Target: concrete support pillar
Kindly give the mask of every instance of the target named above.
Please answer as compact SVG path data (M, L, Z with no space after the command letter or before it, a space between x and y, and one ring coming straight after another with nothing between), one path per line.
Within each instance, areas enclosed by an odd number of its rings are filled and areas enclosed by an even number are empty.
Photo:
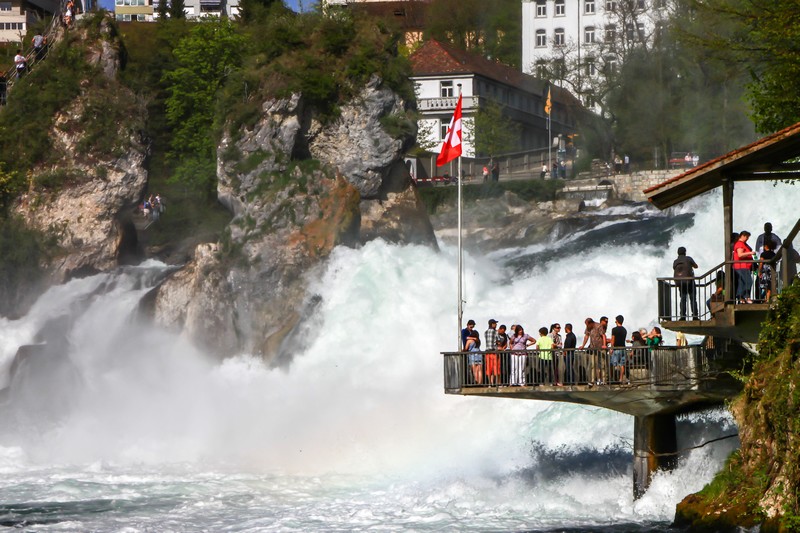
M658 469L672 469L676 464L677 457L675 453L677 449L676 426L675 416L671 414L660 414L662 415L635 416L634 425L634 459L633 480L634 498L638 499L644 494L649 486L653 473Z

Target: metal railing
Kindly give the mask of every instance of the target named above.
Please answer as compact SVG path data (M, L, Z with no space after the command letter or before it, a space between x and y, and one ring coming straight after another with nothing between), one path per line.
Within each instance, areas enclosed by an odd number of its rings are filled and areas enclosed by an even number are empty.
M53 16L52 20L43 33L43 37L45 37L45 43L41 51L36 50L33 44L22 54L26 61L26 67L22 75L26 74L35 64L45 59L48 53L50 48L54 43L60 21L61 6L59 3L59 10ZM15 64L4 72L0 73L0 105L6 105L8 94L19 76L17 69Z
M667 321L700 320L710 320L716 311L722 308L725 302L736 302L737 276L733 275L733 286L729 291L725 284L725 266L732 268L734 263L746 263L748 267L746 271L752 283L750 288L737 303L763 303L767 301L767 294L771 297L780 293L783 286L777 271L780 255L768 261L763 261L763 265L769 266L771 270L769 283L762 288L758 274L758 267L762 262L758 260L751 261L747 260L727 261L719 264L700 276L689 278L661 277L657 278L658 288L658 320Z
M548 147L543 147L524 151L498 155L493 158L498 163L500 172L500 179L506 180L512 177L521 177L538 178L542 168L542 164L548 161ZM441 167L436 167L436 153L427 158L419 158L419 177L431 177L440 176L446 173L450 176L457 176L457 161L453 162ZM466 181L471 180L482 180L482 170L484 166L491 168L492 157L480 157L476 158L462 157L462 172ZM547 178L551 177L548 172Z
M710 375L708 356L704 346L659 346L655 347L627 347L623 349L603 349L519 350L488 352L444 352L444 382L446 391L456 391L463 388L495 386L500 387L529 386L570 386L581 385L595 387L644 387L687 390L698 389L703 378Z

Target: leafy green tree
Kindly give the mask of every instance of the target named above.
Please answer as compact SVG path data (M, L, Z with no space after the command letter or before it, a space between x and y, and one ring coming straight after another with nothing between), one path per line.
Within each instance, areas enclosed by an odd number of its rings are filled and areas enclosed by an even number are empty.
M488 58L498 60L513 67L519 67L521 63L521 31L520 5L517 0L497 0L490 2L479 0L432 0L429 6L426 31L428 36L466 50L473 51Z
M169 10L167 0L159 0L156 10L158 17L159 22L166 21L169 13Z
M176 20L185 18L185 0L171 0L169 7L169 17Z
M772 132L800 121L800 29L800 4L795 0L775 0L768 2L758 2L751 0L686 0L690 12L698 22L690 36L711 54L725 58L743 71L749 72L751 78L747 86L747 99L752 108L751 115L758 131L765 133Z
M167 86L166 113L167 120L172 129L170 157L177 162L174 178L211 194L213 190L215 174L215 138L213 130L217 93L227 77L240 66L245 40L229 19L206 19L193 26L188 36L181 40L174 51L177 67L163 75Z
M474 118L474 123L471 131L465 127L467 135L473 137L477 154L492 157L518 149L519 127L504 114L505 106L492 101L482 102Z
M274 5L281 4L283 3L279 0L242 0L240 3L239 19L245 23L251 23L257 20L263 20L269 16Z

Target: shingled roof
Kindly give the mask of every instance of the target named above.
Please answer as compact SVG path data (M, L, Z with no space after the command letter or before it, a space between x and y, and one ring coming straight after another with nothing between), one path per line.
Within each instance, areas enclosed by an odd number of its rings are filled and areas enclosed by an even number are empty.
M425 27L427 12L429 5L429 1L425 0L400 0L398 1L388 1L372 2L366 1L354 2L347 4L350 9L356 10L386 20L394 20L402 29L407 31L414 30L422 31Z
M763 181L785 179L797 179L800 175L800 165L786 162L800 156L800 122L762 139L698 166L643 191L650 201L659 208L664 209L680 203L714 188L721 186L724 178L729 178L735 181Z
M432 39L427 41L410 56L414 76L465 75L476 74L526 91L535 94L543 94L549 82L523 73L518 70L496 61L489 60L477 54L461 50L450 45ZM577 101L569 92L559 87L552 86L552 96L554 100L565 102Z

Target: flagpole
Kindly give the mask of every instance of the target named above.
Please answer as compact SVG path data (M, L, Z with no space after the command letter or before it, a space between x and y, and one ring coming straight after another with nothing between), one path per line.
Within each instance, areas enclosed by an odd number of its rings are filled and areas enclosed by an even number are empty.
M463 264L462 253L462 158L460 152L458 158L457 183L458 192L457 195L457 204L458 234L457 238L458 244L458 273L457 278L458 288L457 293L458 303L457 307L458 321L458 351L463 350L461 336L463 317L462 277ZM461 84L457 84L459 95L459 100L461 97Z
M545 111L547 115L548 139L548 159L547 166L550 173L550 178L553 179L557 176L553 176L552 169L552 141L551 118L551 111L550 107L551 103L551 89L548 85L547 99L545 105Z

